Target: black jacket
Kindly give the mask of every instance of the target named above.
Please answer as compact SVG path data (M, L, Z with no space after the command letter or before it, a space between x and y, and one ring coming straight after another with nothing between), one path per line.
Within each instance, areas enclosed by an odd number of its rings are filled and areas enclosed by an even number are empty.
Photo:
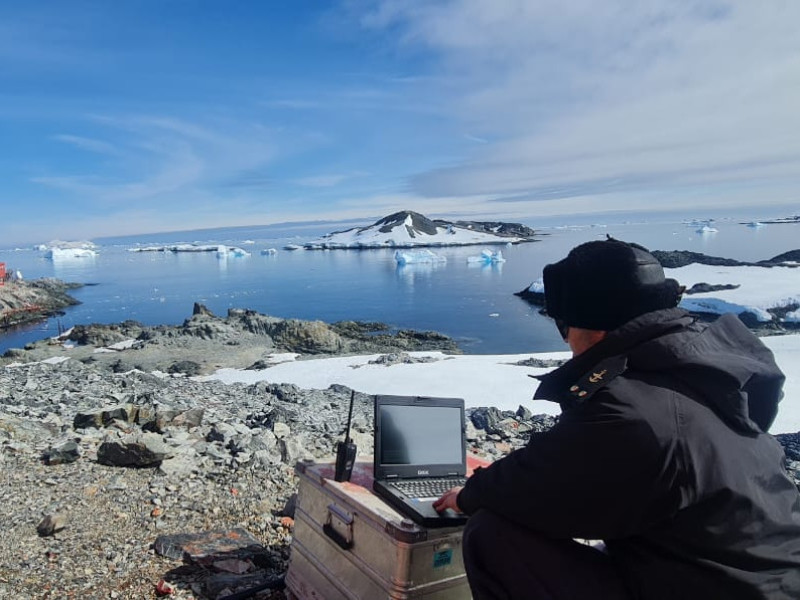
M776 415L784 378L769 350L732 315L724 316L710 325L695 322L683 309L668 309L646 314L610 333L603 341L544 376L535 397L559 401L563 413L553 429L533 436L527 446L474 473L458 497L458 505L469 514L483 507L552 537L602 539L626 578L635 598L652 599L662 598L699 599L800 598L800 494L785 472L783 448L766 431Z

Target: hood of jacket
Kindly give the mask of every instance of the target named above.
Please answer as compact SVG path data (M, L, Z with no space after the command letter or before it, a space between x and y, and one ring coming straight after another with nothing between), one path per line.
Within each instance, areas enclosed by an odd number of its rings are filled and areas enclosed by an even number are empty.
M710 407L733 429L747 433L766 432L774 421L782 395L782 388L785 377L778 367L770 350L732 314L725 314L710 324L699 322L682 309L666 309L645 314L610 332L603 341L544 376L535 397L559 401L566 409L577 402L569 389L575 389L575 383L587 379L587 373L605 371L598 366L609 365L612 372L598 388L605 386L614 378L627 372L648 378L648 374L656 381L673 380L682 388L691 390L690 395ZM581 401L590 401L590 393Z

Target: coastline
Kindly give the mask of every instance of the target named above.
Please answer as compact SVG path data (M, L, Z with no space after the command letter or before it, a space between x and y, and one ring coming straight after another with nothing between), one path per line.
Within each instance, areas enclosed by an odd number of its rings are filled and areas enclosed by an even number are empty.
M68 283L52 278L42 278L30 281L24 280L14 280L6 282L0 288L0 335L5 330L35 322L63 313L64 308L81 303L68 294L69 290L80 288L84 284Z

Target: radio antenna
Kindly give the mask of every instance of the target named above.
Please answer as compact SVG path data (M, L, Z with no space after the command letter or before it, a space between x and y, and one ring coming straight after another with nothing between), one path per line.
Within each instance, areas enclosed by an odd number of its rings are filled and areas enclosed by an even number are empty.
M346 432L345 443L350 443L351 441L350 434L352 418L354 399L354 395L355 391L351 389L351 394L349 407L349 411Z
M351 440L350 435L355 391L351 390L350 402L345 441L337 443L334 480L340 482L350 480L357 453L357 447Z

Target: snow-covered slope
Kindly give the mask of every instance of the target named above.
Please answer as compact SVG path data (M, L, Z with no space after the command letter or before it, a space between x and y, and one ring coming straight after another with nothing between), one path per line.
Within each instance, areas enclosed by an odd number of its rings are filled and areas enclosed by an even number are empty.
M533 240L533 230L519 224L497 223L433 221L418 213L410 211L402 211L383 218L371 225L328 234L319 239L305 244L305 249L334 249L427 247L517 243Z

